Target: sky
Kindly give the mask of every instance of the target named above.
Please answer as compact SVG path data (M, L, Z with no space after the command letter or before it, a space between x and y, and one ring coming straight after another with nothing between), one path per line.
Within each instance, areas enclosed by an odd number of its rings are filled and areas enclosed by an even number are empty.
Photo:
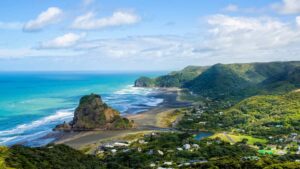
M177 70L189 65L210 65L218 63L239 63L300 60L300 0L210 0L89 0L0 0L0 71L139 71Z

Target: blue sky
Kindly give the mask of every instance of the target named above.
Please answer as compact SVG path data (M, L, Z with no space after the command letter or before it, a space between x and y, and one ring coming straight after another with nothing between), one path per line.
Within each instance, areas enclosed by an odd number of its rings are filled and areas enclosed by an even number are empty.
M188 65L209 65L217 63L256 62L295 60L300 60L300 0L237 0L233 1L225 0L217 0L213 2L209 0L174 0L170 1L154 0L30 0L23 1L10 0L0 0L0 71L74 70L103 70L108 71L113 70L117 71L140 70L171 70L180 69Z

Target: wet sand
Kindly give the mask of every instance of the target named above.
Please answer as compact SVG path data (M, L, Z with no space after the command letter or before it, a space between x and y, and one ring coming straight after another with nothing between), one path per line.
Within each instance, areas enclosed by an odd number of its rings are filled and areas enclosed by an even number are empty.
M173 109L191 106L191 103L187 102L178 101L177 97L180 90L176 89L160 89L161 91L157 93L155 97L163 98L165 100L161 104L147 111L132 115L127 115L126 117L135 121L135 125L136 125L134 129L126 130L93 131L83 132L67 132L61 133L58 139L54 144L65 144L77 149L79 149L88 145L95 144L102 140L106 140L120 137L135 133L151 131L166 130L166 128L162 128L159 126L157 126L157 115L164 112L169 111Z

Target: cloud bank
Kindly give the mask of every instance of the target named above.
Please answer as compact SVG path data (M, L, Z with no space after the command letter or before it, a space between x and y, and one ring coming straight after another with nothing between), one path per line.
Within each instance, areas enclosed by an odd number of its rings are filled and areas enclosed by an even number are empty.
M89 12L83 15L76 18L71 27L75 29L89 30L96 29L101 29L101 28L117 26L128 25L134 24L140 21L140 17L135 14L131 12L121 11L117 11L113 13L112 16L101 18L96 18L96 14L93 12Z
M84 33L78 34L72 33L68 33L61 36L55 38L49 41L41 43L40 47L38 48L43 49L55 49L68 48L73 46L79 41L86 36L85 35Z
M24 25L23 30L26 31L30 31L28 32L34 31L38 31L44 28L45 26L53 24L59 22L61 18L63 13L62 10L56 7L51 7L39 14L37 18L29 21Z

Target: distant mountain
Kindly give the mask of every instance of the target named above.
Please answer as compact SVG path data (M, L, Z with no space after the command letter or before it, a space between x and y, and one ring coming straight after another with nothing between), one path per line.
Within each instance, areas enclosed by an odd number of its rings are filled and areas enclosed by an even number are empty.
M217 64L211 67L194 79L186 83L183 87L186 88L195 93L206 97L217 98L222 98L220 99L229 98L239 99L260 93L266 93L285 92L290 91L300 86L300 62L271 62L269 63L261 63L239 64Z
M205 97L209 97L215 99L229 99L240 100L247 97L258 94L277 93L282 93L290 91L300 87L300 61L292 61L290 62L280 62L258 63L234 64L217 64L209 67L193 66L189 66L180 71L171 72L167 75L161 76L153 79L146 77L141 77L135 81L135 87L177 87L186 88L193 93Z
M203 66L189 66L180 71L175 71L168 74L169 75L160 76L156 78L141 77L135 81L135 86L138 87L182 87L185 83L190 81L197 77L199 75L209 67Z

